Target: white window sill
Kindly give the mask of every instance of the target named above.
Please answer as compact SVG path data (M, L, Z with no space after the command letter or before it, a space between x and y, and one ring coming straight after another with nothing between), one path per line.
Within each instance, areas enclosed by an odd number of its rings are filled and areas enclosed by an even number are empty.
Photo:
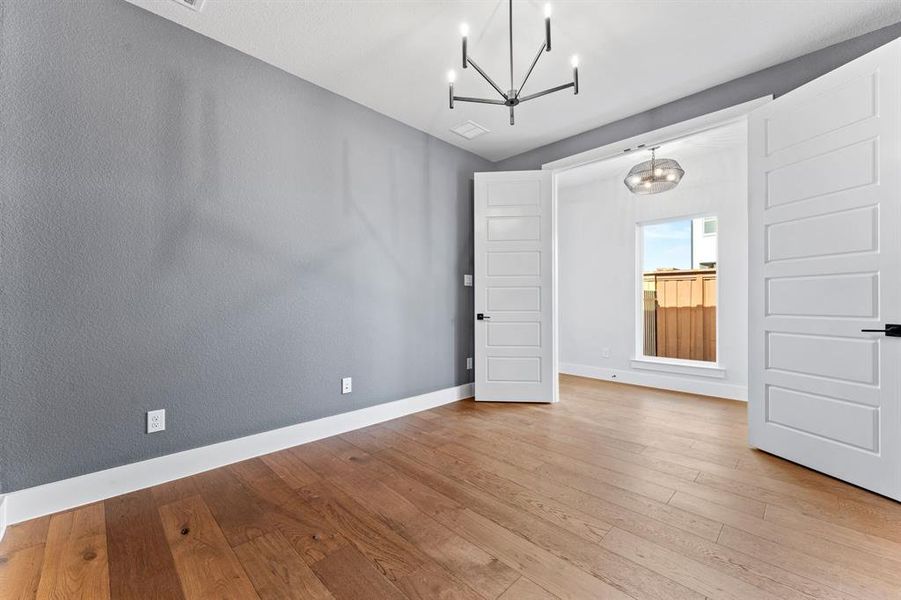
M643 357L630 360L632 369L657 371L685 375L689 375L713 378L725 378L726 374L726 370L718 366L718 364L698 361L649 357Z

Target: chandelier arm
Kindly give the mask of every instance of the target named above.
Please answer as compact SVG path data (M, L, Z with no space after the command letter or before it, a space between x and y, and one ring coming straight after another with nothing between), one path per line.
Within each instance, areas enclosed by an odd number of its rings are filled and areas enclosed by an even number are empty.
M507 94L493 81L471 57L467 57L467 61L504 99L507 100L508 98Z
M514 61L513 38L513 29L512 6L512 0L509 0L509 10L508 14L509 24L509 54L510 62L509 66L510 70L510 85L512 90L514 83ZM511 125L513 120L512 113L511 111Z
M547 43L545 40L542 44L534 58L531 64L520 85L517 89L517 97L522 91L527 81L534 69L543 53L547 47Z
M506 101L502 100L488 99L472 97L453 96L453 100L463 102L477 103L499 105L506 105Z
M520 103L533 99L572 87L576 87L574 82L569 82L571 83L564 84L551 88L532 94L519 98Z

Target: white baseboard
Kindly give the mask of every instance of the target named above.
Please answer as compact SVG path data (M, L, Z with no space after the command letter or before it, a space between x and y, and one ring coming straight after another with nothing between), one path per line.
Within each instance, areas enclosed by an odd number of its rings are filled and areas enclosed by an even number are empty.
M0 506L0 527L72 508L177 479L290 447L343 433L474 396L472 383L423 394L257 434L108 469L9 493L3 497Z
M0 495L0 540L2 540L6 531L7 525L7 499L6 495Z
M656 388L724 398L736 400L747 401L748 394L747 387L714 380L665 375L654 373L641 373L626 369L614 369L567 363L559 363L559 369L561 373L591 378Z

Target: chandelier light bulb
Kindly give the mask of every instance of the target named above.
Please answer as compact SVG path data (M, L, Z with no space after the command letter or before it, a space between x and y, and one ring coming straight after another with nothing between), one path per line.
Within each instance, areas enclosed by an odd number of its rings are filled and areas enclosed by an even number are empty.
M673 173L671 173L666 176L667 181L675 181L676 177L677 176Z
M655 176L659 176L663 173L662 169L658 168L654 170L654 174Z
M544 7L544 15L546 19L550 19L552 12L552 7L550 3L546 3Z
M463 38L468 37L469 31L469 27L467 23L462 23L460 26L460 33Z
M574 68L578 68L579 64L579 59L578 55L573 55L571 58L571 66Z
M449 70L447 74L447 78L449 83L454 83L456 79L456 74L455 70Z

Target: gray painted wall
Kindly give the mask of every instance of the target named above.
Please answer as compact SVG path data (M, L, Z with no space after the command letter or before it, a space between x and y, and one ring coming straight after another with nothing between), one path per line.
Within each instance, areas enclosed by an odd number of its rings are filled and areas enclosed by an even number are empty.
M495 163L497 170L520 170L539 169L542 164L667 126L771 94L778 97L860 56L901 36L901 22L731 81L635 115Z
M119 0L76 2L2 1L0 96L0 362L2 490L9 491L468 382L465 358L473 353L471 288L462 288L462 274L472 270L472 172L492 168L488 162ZM168 431L144 435L145 410L167 408ZM354 394L339 395L340 377L354 376Z

